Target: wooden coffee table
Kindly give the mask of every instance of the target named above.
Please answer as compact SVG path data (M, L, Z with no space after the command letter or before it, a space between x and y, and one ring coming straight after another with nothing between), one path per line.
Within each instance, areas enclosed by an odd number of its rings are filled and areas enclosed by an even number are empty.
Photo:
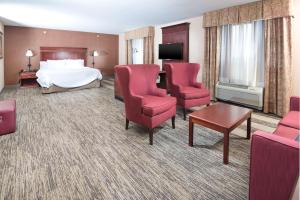
M232 131L246 120L247 120L247 139L250 139L251 127L251 116L252 110L250 109L240 107L223 103L218 103L194 112L189 115L189 146L193 146L193 129L194 123L214 130L220 132L224 134L223 156L223 160L224 164L228 164L229 144L229 135L231 131Z

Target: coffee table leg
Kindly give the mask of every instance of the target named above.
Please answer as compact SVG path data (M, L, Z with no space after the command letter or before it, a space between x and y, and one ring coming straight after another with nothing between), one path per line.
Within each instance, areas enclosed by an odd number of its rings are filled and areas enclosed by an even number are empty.
M189 119L189 146L193 146L193 127L194 125L191 119L191 116Z
M251 129L251 115L247 120L247 139L250 139Z
M224 138L223 153L223 162L224 164L228 164L229 150L229 132L225 133L224 134Z

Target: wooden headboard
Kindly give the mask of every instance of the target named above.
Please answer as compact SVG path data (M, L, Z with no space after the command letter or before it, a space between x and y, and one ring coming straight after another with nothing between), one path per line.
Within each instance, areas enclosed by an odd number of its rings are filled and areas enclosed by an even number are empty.
M83 59L84 61L85 67L87 64L87 48L82 48L64 47L40 47L40 61L54 60L71 59Z

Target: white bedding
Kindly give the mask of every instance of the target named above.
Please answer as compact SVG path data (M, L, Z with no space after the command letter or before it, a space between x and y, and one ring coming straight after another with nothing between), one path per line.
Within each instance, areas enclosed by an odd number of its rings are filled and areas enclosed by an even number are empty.
M102 79L102 75L98 69L96 69L88 67L68 67L63 65L59 66L60 65L54 65L56 66L52 66L40 67L40 69L36 74L38 78L37 77L37 82L43 87L48 88L54 85L65 88L71 88L78 87L89 84L90 83L95 80L100 80Z

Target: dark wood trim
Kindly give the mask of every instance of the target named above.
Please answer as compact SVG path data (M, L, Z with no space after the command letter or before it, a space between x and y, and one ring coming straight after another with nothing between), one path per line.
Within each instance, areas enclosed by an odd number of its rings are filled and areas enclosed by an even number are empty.
M250 116L247 120L247 139L250 139L251 135L251 113Z
M172 119L172 128L175 129L175 116L173 116Z
M183 107L183 118L185 122L186 118L186 111L187 113L186 108Z
M192 148L193 144L193 134L194 124L192 118L189 118L189 146L191 146Z
M229 156L229 136L230 132L226 131L225 133L224 131L224 138L223 142L224 140L223 149L223 162L224 164L228 164Z
M155 129L151 128L149 130L149 144L152 145L153 145L153 134L154 130Z
M127 131L129 126L129 121L126 117L126 121L125 128Z
M83 59L84 61L85 67L87 64L87 56L88 56L87 52L87 48L83 48L67 47L40 47L40 60L43 61L52 60L71 59Z

